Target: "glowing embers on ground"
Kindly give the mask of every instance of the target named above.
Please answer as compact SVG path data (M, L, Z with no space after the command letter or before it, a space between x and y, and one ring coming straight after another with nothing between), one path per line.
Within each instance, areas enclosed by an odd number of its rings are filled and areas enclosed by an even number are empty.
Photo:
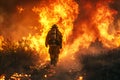
M3 75L1 75L0 78L0 80L5 80L5 76Z
M30 76L32 75L22 74L14 73L11 77L11 79L16 80L20 80L25 79L30 80Z
M15 80L21 80L25 79L26 80L30 80L31 75L25 74L24 73L22 74L14 73L10 78L10 79ZM5 76L3 75L1 75L0 78L0 80L5 80Z
M83 80L83 76L78 76L80 77L76 80Z
M2 50L2 43L4 40L3 36L0 36L0 50Z

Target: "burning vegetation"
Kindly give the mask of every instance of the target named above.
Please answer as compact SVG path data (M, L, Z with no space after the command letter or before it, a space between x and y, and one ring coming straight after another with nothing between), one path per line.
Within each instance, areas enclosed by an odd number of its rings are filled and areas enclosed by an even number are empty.
M37 80L41 79L50 80L91 80L91 79L96 80L95 76L101 77L100 80L108 78L110 80L109 77L114 75L110 74L109 71L112 73L113 69L118 69L119 60L120 34L120 8L119 10L120 5L119 0L96 0L98 1L92 0L30 0L29 2L26 0L19 1L17 0L8 1L2 0L0 2L0 76L0 80L4 80L3 77L7 79L12 78L15 80L19 79L22 80ZM63 48L62 48L58 65L55 69L51 69L48 63L49 61L48 48L45 47L45 40L47 33L50 29L53 24L57 24L59 29L62 33L63 37ZM120 78L118 77L113 79L119 80ZM99 75L95 74L99 72L101 73ZM108 72L104 73L103 69ZM104 78L100 76L104 75L105 74ZM114 71L118 73L119 75L119 71ZM109 63L110 59L112 63ZM100 68L97 72L96 70ZM82 55L85 54L85 56Z
M5 79L7 80L13 75L15 74L13 73L22 73L20 74L24 73L25 75L25 73L29 75L31 71L30 68L34 66L36 66L36 63L37 65L39 60L38 53L35 52L35 50L28 49L28 46L26 50L27 43L26 45L25 43L23 47L22 42L23 42L25 41L20 41L19 44L19 46L15 44L8 40L5 41L1 43L3 44L2 46L2 50L0 50L0 75L4 74L3 75L7 78Z

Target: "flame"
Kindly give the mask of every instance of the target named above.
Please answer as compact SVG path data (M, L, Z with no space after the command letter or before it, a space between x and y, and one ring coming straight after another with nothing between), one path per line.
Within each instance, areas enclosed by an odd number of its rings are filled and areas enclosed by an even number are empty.
M78 51L80 47L85 48L89 47L90 43L96 39L96 38L100 38L98 39L101 40L105 47L109 47L112 48L120 46L120 36L115 34L117 34L117 32L113 23L114 19L114 15L115 15L118 13L114 10L110 9L108 5L113 0L105 1L108 3L100 2L96 3L96 10L92 12L93 14L91 18L90 16L91 22L90 26L91 26L94 25L95 25L95 29L91 30L88 26L89 26L84 20L80 25L74 25L74 22L78 17L79 11L79 7L77 3L73 0L65 0L67 1L59 0L55 0L53 1L49 1L48 4L46 3L41 4L37 7L35 7L31 10L34 12L38 14L39 16L39 24L41 25L40 28L38 28L40 32L33 36L30 33L28 37L25 37L25 39L30 40L30 44L29 42L30 48L34 49L38 52L39 52L41 57L45 59L45 61L49 60L48 48L45 48L45 39L48 32L53 24L57 24L59 28L63 35L63 49L61 50L61 54L60 59L64 58L65 57L69 54L69 58L70 56L72 57L70 58L73 59L73 57L72 55ZM69 37L74 34L72 30L74 29L74 26L79 30L81 30L85 33L79 35L78 37L74 37L74 39L72 43L69 43ZM91 9L92 9L93 5L92 7L90 3L87 3L86 7L85 5L85 10L86 8L89 12L88 8ZM97 33L98 35L96 36L96 30L95 30L96 28L98 32Z
M42 62L41 65L44 65L46 61L50 60L49 59L48 48L45 47L45 39L48 32L53 24L57 24L60 31L62 32L63 36L63 47L61 51L60 58L61 61L66 59L63 58L74 60L75 60L75 57L73 55L81 48L88 48L91 42L95 41L96 38L99 38L102 42L105 47L114 48L115 48L120 46L120 29L118 30L115 29L114 21L114 17L117 13L118 12L114 10L109 7L109 3L110 3L114 0L106 0L102 2L102 0L97 1L97 2L94 7L92 4L92 3L93 2L89 3L91 1L86 1L87 4L85 6L81 6L74 0L48 0L48 3L43 1L44 2L38 3L38 6L34 6L32 9L33 12L39 16L39 17L38 21L40 26L36 26L35 29L39 29L37 33L33 35L32 33L29 33L29 36L21 38L26 42L23 42L22 44L18 44L20 43L16 42L17 47L18 46L20 45L24 46L25 46L25 50L32 49L36 50L39 54L40 58L44 61L40 61ZM83 16L84 12L80 12L81 7L85 7L82 9L85 9L88 14L89 15L85 16L86 19L81 20L82 18L78 16ZM18 6L17 9L19 13L22 13L26 8L24 9L22 6ZM2 36L0 36L0 50L2 50L2 42L4 41L4 37ZM78 80L83 80L83 77L81 76L80 75ZM6 76L2 76L1 75L0 80L4 80L4 77ZM120 26L120 20L118 20L118 26ZM18 77L22 76L16 73L15 76L20 76ZM44 77L48 78L48 75L44 75ZM24 45L29 44L28 47ZM84 2L86 0L81 0L82 3L82 1ZM75 24L75 22L77 19L77 22ZM91 9L95 8L94 9L94 10ZM29 40L28 41L28 42L25 41ZM65 61L64 65L66 63ZM77 23L78 21L78 24L76 24ZM89 14L90 12L90 16Z
M71 50L70 47L70 46L71 45L67 44L67 40L70 35L72 34L73 24L73 23L77 17L78 11L78 5L75 1L71 0L65 0L67 1L60 0L56 1L49 4L49 5L47 4L41 7L42 6L38 7L33 7L35 8L31 9L39 15L39 23L41 24L41 28L42 32L41 35L39 35L31 36L31 33L27 39L31 41L30 47L33 48L35 48L40 54L42 57L44 54L44 58L47 60L49 60L48 49L49 48L45 48L45 39L48 32L53 24L57 24L60 31L62 32L63 36L63 47L64 47L61 52L62 54L62 56L64 56L68 53L72 51L73 54L76 50L72 49L73 45L74 47L76 43L71 46Z
M20 6L17 6L17 9L19 13L22 13L24 10L24 8Z
M105 47L113 48L116 47L120 46L120 38L119 31L116 31L114 23L114 15L118 14L117 13L117 12L109 7L109 3L113 2L111 1L113 0L106 0L102 2L101 0L97 2L95 6L94 7L90 1L86 1L87 4L85 5L84 6L84 9L89 13L93 15L87 15L88 19L89 17L89 22L86 20L79 21L79 15L84 14L81 12L80 14L80 7L83 7L83 6L80 6L75 0L52 0L54 1L48 0L47 4L45 1L38 3L38 6L34 6L32 9L33 12L39 16L39 20L38 21L40 25L40 26L35 27L35 29L39 29L39 31L34 35L33 36L30 32L28 37L23 37L23 40L29 40L28 44L31 49L35 49L38 53L39 52L41 58L45 61L49 60L48 48L45 47L45 39L48 32L53 24L57 24L60 31L62 32L63 36L63 48L61 51L60 59L62 59L67 56L68 57L71 57L71 59L74 59L73 56L80 48L88 48L91 42L94 41L95 41L96 38L100 38L98 39L101 40ZM17 8L19 12L20 13L24 11L24 8L20 6L17 7ZM0 38L0 48L3 40L1 36ZM80 24L73 23L77 20L79 23ZM84 0L81 0L81 2L84 2ZM120 22L120 21L118 21L118 26ZM91 9L95 8L94 11ZM25 47L26 50L29 48ZM71 39L69 38L72 36L73 36ZM25 43L22 44L25 45ZM18 44L17 44L18 46L20 45ZM68 55L69 53L69 56Z
M83 76L78 76L80 77L76 80L83 80Z
M5 76L3 75L1 75L0 78L0 80L5 80Z
M93 16L93 23L95 23L100 35L100 37L99 37L102 41L105 46L110 47L116 47L120 46L119 40L120 42L120 37L119 36L115 36L116 32L115 30L115 26L113 25L114 17L114 16L117 12L116 11L109 8L108 5L104 4L99 4L101 3L97 4L97 11L95 12L95 16Z
M21 80L21 78L28 78L32 75L25 74L21 73L23 74L14 73L11 77L11 79L17 80Z
M4 41L4 37L2 36L0 36L0 50L2 50L2 42Z

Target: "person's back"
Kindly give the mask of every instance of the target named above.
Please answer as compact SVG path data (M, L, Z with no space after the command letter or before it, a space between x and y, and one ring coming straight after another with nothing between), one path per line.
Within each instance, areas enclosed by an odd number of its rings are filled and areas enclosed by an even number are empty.
M58 30L57 25L53 25L50 31L48 32L45 43L46 47L49 45L49 51L51 60L51 64L54 65L56 65L58 61L58 57L60 52L60 50L62 47L62 35L60 31Z

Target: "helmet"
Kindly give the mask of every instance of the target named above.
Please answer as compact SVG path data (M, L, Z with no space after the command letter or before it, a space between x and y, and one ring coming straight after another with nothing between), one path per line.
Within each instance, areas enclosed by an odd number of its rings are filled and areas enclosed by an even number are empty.
M51 26L53 27L51 28L58 28L56 24L55 24Z

